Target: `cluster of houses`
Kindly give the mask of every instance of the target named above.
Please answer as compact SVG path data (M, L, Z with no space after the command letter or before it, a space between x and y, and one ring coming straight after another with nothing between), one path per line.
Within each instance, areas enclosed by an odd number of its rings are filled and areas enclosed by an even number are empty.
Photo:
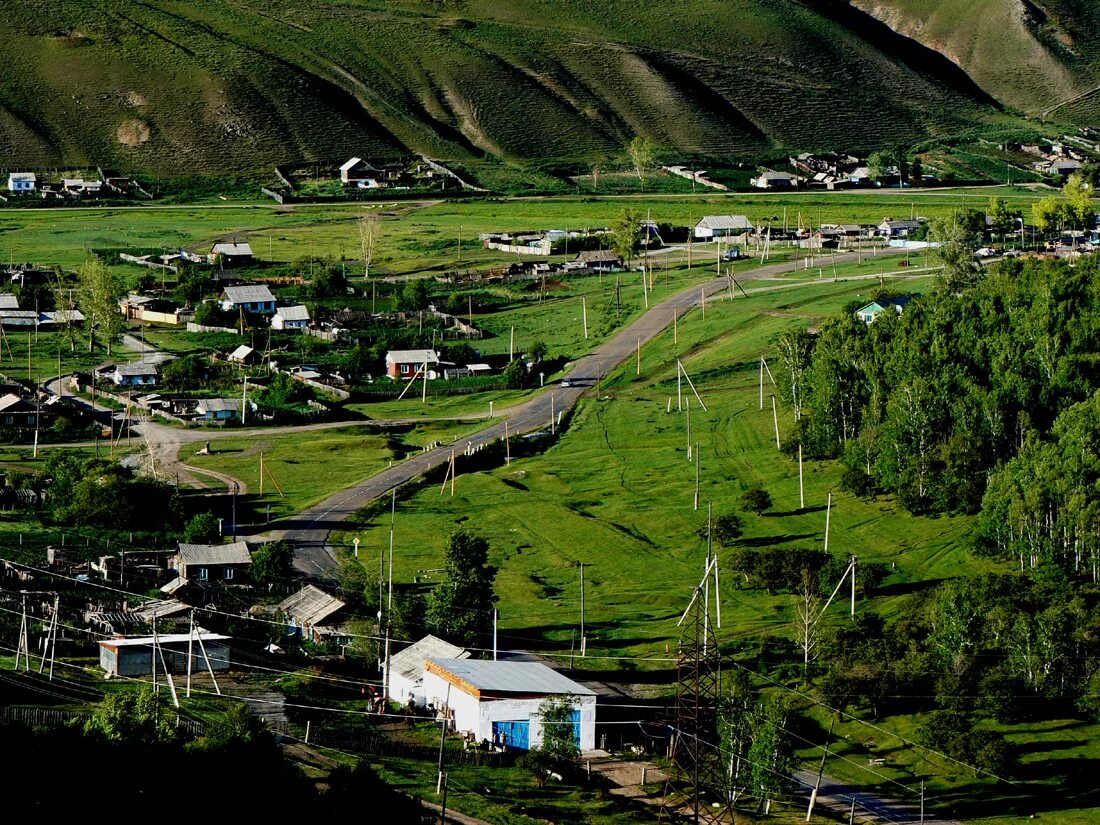
M1032 169L1042 175L1056 179L1063 179L1081 170L1088 161L1088 156L1082 148L1094 146L1087 142L1069 137L1062 141L1027 143L1013 142L1001 144L1000 148L1004 151L1030 156Z
M20 308L18 297L12 293L0 293L0 326L7 328L47 331L68 324L80 325L86 319L78 309L40 311L35 309Z
M789 158L790 165L803 176L809 187L820 187L831 190L835 189L870 186L874 184L866 159L848 154L828 153L804 153Z
M98 169L98 179L89 179L82 177L61 178L46 177L34 172L10 171L7 178L7 192L16 197L37 196L46 199L63 199L78 200L91 198L122 197L137 195L149 197L149 193L145 191L134 178Z

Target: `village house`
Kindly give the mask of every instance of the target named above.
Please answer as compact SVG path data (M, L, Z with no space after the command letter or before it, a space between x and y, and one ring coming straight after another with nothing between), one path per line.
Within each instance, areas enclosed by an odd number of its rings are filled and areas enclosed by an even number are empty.
M11 328L21 328L25 329L37 327L39 321L39 313L32 310L23 310L0 308L0 325Z
M240 417L242 400L235 398L212 398L208 399L201 399L196 403L195 414L197 418L203 421L224 421Z
M220 264L224 267L229 268L245 267L251 265L255 262L253 251L249 243L245 242L222 242L213 244L207 259L211 265Z
M368 189L379 188L385 184L382 183L383 175L382 171L358 157L353 157L340 166L340 180L346 186L362 189Z
M12 393L8 393L0 397L0 424L5 428L13 428L34 427L41 424L40 417L40 409L36 403L22 398Z
M77 309L45 311L39 313L39 328L44 330L58 327L66 325L77 326L83 325L86 319L83 313Z
M308 308L304 305L295 305L278 308L272 318L271 323L272 328L278 330L304 330L309 326L310 318Z
M173 566L179 578L201 582L246 583L252 562L251 556L247 542L240 541L229 544L206 545L179 543L177 553L173 558Z
M37 178L35 173L12 172L8 175L7 189L14 194L26 194L35 192L37 182Z
M228 636L198 631L193 636L189 633L160 635L155 639L151 637L103 640L99 642L100 664L108 677L140 677L153 673L154 653L156 649L156 666L159 671L163 655L163 666L171 673L203 672L209 668L216 671L228 670L231 666Z
M235 312L241 310L251 313L264 314L274 313L276 309L276 300L274 296L266 285L227 286L220 297L223 310Z
M425 669L427 660L431 658L461 660L470 658L471 652L431 635L390 656L388 686L390 700L406 706L410 701L416 706L422 706L426 704L423 687Z
M857 309L855 314L860 320L869 325L884 312L893 311L899 316L903 314L904 307L917 296L909 295L901 295L888 298L883 298L869 303Z
M425 367L429 370L429 379L432 375L431 368L440 364L439 355L433 350L425 349L417 350L397 350L387 352L385 359L387 375L392 379L407 378L420 374Z
M587 250L579 253L574 260L565 265L565 269L576 270L583 270L589 272L611 272L622 266L622 259L617 253L611 250Z
M103 185L101 181L91 180L85 180L81 178L74 179L62 179L61 183L61 187L63 191L71 195L79 196L83 195L96 196L100 194Z
M790 173L770 170L764 170L756 177L750 179L750 185L756 188L763 189L786 189L797 188L799 181L798 176Z
M876 228L879 235L892 239L897 238L907 238L911 234L917 231L921 225L921 221L916 219L906 219L896 220L887 218Z
M739 236L747 232L752 232L754 227L745 215L710 215L702 218L694 228L694 238L708 240L721 237Z
M438 708L446 707L457 732L471 734L479 741L487 740L506 747L525 750L539 747L543 741L543 726L539 716L543 702L550 698L564 698L572 705L573 740L582 752L594 750L596 697L594 692L540 662L496 661L433 657L426 660L423 689L426 701Z
M339 623L346 613L346 604L313 585L305 585L301 590L286 599L278 605L278 611L286 622L291 635L300 636L303 640L318 644L350 640L348 633Z
M117 364L108 376L112 382L118 386L151 386L156 384L159 378L157 365L144 362Z
M1061 158L1052 161L1044 166L1042 171L1046 174L1052 177L1067 177L1072 174L1079 171L1083 168L1083 163L1077 160L1070 158Z

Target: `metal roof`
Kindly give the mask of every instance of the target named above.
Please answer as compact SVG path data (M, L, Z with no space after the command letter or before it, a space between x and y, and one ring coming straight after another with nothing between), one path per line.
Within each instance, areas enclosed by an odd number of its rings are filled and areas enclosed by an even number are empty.
M712 215L710 216L704 216L697 225L712 229L725 230L731 229L744 230L752 230L753 226L746 215Z
M131 363L118 364L115 369L120 376L134 376L157 375L158 371L156 364L141 362Z
M588 250L580 252L575 260L586 263L613 262L613 263L621 260L620 256L612 250Z
M32 172L14 172L9 174L9 180L18 181L36 181L36 174Z
M216 255L243 256L251 257L253 252L249 243L245 242L243 243L217 243L212 246L211 254Z
M390 671L410 680L416 680L423 674L426 660L432 658L458 660L467 659L471 656L470 652L430 634L390 657Z
M229 411L236 412L240 410L241 404L241 399L231 398L214 398L212 399L201 399L197 404L196 408L199 413Z
M229 544L215 545L191 544L179 543L179 553L185 565L224 564L250 564L252 560L247 542L241 541Z
M450 675L460 689L470 687L479 692L560 695L595 695L593 691L573 681L562 674L539 662L512 662L460 659L428 658L428 664L443 675Z
M18 310L18 299L16 295L9 293L0 293L0 309L13 310Z
M276 314L285 321L309 321L310 317L308 309L305 305L294 305L292 306L282 307L278 309Z
M281 602L278 608L300 623L315 626L346 606L344 602L332 596L313 585L306 585L299 591Z
M247 358L256 351L253 348L247 345L242 344L235 349L228 357L231 360L243 360Z
M19 406L24 406L32 411L36 408L31 402L25 400L14 394L9 393L0 397L0 412L4 412Z
M265 302L275 302L275 297L266 285L226 286L224 293L226 299L235 304Z
M390 363L409 363L424 364L422 363L435 364L440 362L437 354L434 350L428 349L420 349L416 350L395 350L387 352L386 361Z
M122 647L138 647L143 646L152 648L154 641L152 636L146 637L103 640L99 641L100 646L105 646L109 648ZM181 643L186 643L191 637L186 633L173 634L157 635L157 645ZM200 637L204 643L215 641L225 641L231 638L224 635L205 632L196 632L194 639L196 643Z

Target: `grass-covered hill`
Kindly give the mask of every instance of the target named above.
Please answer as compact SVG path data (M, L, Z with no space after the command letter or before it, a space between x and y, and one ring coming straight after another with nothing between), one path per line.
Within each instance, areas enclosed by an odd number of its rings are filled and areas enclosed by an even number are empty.
M903 33L940 52L965 70L979 86L1008 105L1033 114L1054 113L1071 121L1095 123L1100 117L1100 7L1094 0L853 0L855 5Z
M959 66L852 5L824 0L681 0L652 5L618 0L312 0L10 0L0 16L0 164L9 167L96 163L163 176L261 170L276 162L421 152L444 158L565 159L587 161L619 152L635 134L644 134L666 150L743 160L790 148L866 148L983 128L1003 120L988 92ZM911 4L916 0L882 0L882 9ZM988 6L1020 0L980 0ZM1097 12L1080 12L1090 26Z

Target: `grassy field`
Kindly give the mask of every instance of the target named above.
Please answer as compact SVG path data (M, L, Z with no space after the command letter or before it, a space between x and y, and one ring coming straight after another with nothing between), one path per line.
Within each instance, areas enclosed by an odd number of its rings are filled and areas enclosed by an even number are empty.
M439 440L452 440L481 427L481 423L429 422L401 434L374 434L359 428L344 428L281 434L275 431L268 435L221 439L211 442L211 455L196 455L204 446L202 442L185 446L180 452L180 460L199 468L214 470L240 480L247 486L248 494L238 505L245 507L238 515L241 525L259 525L266 522L268 505L272 522L301 511L330 495L355 484L427 444ZM260 454L264 456L263 494L261 497Z
M868 293L869 282L827 282L796 288L765 286L751 299L709 305L705 323L695 311L680 323L676 344L670 329L643 350L642 377L634 378L632 365L609 382L604 397L583 402L566 438L544 455L490 472L459 477L454 499L427 488L405 505L398 521L398 570L402 581L410 581L417 570L438 566L445 535L459 523L487 535L501 570L502 622L520 643L561 651L579 622L579 563L586 566L588 650L595 654L658 655L675 635L674 624L700 573L705 547L697 532L705 526L707 504L712 502L716 513L726 512L747 485L764 482L776 502L772 512L750 520L746 539L753 544L822 545L826 493L838 490L838 469L827 463L806 466L806 508L799 507L797 464L775 453L770 408L758 411L756 364L770 337L792 323L813 324L851 299ZM898 564L893 583L955 575L972 566L960 550L966 519L915 520L896 512L892 502L866 503L835 493L832 551ZM786 631L791 599L738 590L728 581L729 639ZM691 439L701 457L701 507L693 509L694 464L687 460L687 414L665 413L670 400L676 409L674 357L681 356L708 407L705 413L691 399ZM351 527L368 546L387 540L382 524ZM887 598L879 605L889 613L902 608L902 598ZM789 415L781 409L781 429L790 427ZM923 289L920 278L904 285Z

